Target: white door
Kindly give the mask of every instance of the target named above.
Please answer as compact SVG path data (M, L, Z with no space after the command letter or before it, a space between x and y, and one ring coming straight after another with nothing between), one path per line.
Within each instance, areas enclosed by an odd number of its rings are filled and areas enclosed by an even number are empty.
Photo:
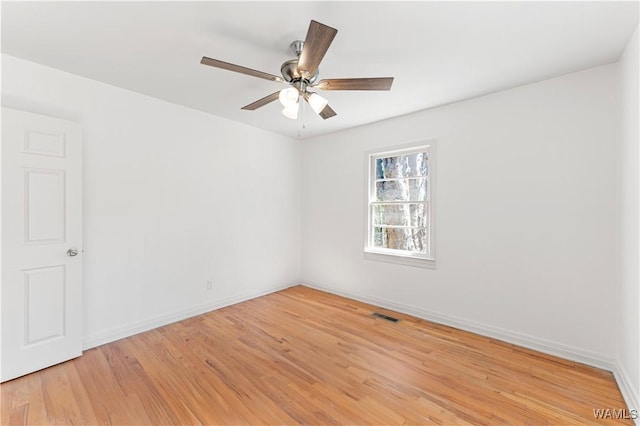
M9 380L81 355L82 347L82 148L80 127L73 122L2 107L2 229L1 342L0 381Z

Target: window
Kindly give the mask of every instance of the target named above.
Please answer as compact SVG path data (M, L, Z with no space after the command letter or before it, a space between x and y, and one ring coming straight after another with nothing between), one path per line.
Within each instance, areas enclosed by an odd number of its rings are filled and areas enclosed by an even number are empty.
M435 142L430 142L408 148L368 154L368 186L367 227L365 252L368 258L379 260L396 262L431 268L435 268L434 241L433 192Z

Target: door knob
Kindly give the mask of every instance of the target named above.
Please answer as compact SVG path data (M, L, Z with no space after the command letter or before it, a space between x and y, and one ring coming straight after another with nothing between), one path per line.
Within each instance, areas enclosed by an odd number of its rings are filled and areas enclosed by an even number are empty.
M71 257L79 255L78 254L78 249L74 247L71 248L67 250L67 255Z

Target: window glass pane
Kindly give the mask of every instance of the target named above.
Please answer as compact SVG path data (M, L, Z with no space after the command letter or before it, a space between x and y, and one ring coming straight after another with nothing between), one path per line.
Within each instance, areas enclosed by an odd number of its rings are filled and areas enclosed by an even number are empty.
M420 177L428 175L428 154L425 152L420 152L407 155L403 155L381 158L376 159L376 179L400 178L407 177Z
M381 249L430 256L430 208L429 177L430 169L429 147L417 147L411 152L406 151L372 156L373 173L370 177L370 189L369 220L371 224L368 239L371 249L378 248L380 253L395 254Z
M427 215L428 213L426 204L408 204L378 205L374 205L374 224L379 225L413 226L420 227L426 227L427 223Z
M418 178L416 179L405 179L389 181L384 181L376 182L376 201L428 201L428 191L427 178Z
M428 245L427 238L427 230L424 228L392 228L374 227L374 236L373 240L375 248L376 247L407 251L418 253L427 254Z

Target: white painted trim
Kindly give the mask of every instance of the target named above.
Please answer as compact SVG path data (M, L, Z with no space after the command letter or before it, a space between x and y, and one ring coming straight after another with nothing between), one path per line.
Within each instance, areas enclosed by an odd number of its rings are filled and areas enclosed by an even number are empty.
M399 264L409 266L420 267L430 269L436 269L436 264L435 259L422 258L405 255L395 255L388 253L384 253L365 250L363 255L366 260L378 261L383 262Z
M213 301L185 310L140 321L90 336L85 336L83 346L83 350L85 350L160 327L211 311L245 301L283 290L290 287L301 284L298 279L260 292L241 294L218 300Z
M636 425L640 426L640 390L634 390L630 379L621 363L618 360L615 364L613 372L614 376L629 411L635 410L638 416L634 420Z
M352 294L312 281L302 279L301 285L389 309L440 324L449 326L506 342L548 354L613 372L616 364L613 360L592 352L555 342L520 333L443 314L429 311L413 306L398 303L375 297Z

